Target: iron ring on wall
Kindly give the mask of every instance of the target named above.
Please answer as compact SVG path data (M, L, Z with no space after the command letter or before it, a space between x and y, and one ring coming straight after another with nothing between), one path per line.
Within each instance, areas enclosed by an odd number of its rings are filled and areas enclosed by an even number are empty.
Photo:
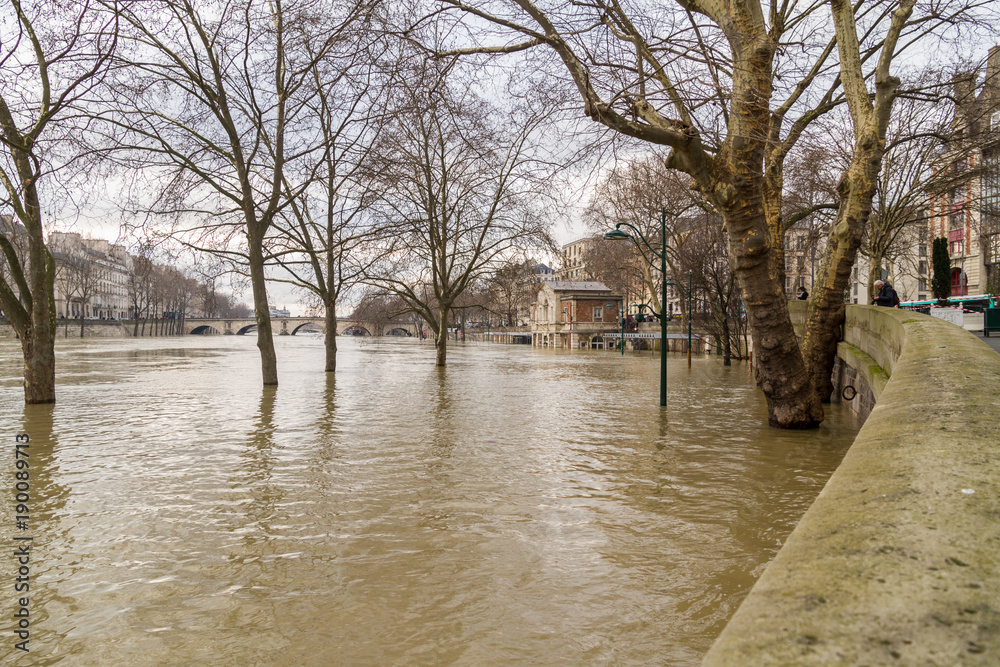
M846 401L852 401L856 397L857 393L856 389L850 385L845 385L842 390L842 398ZM847 394L850 393L850 395Z

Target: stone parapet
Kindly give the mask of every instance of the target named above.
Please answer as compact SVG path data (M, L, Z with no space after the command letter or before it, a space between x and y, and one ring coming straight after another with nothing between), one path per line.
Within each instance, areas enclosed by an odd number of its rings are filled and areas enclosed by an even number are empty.
M866 306L848 306L844 340L856 364L881 368L871 375L878 400L843 461L703 660L705 666L788 665L1000 665L1000 356L968 332L949 323L906 311Z

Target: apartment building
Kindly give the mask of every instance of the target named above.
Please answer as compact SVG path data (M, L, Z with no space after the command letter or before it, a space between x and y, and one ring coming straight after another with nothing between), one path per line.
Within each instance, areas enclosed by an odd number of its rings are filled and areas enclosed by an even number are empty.
M954 77L956 112L952 124L952 140L942 153L938 168L952 185L934 197L930 208L929 233L930 238L946 237L950 244L952 296L1000 292L1000 46L990 49L984 79L981 83L978 73L967 73Z
M129 301L127 284L130 258L124 246L114 244L102 239L88 239L75 232L51 232L47 242L56 262L55 299L57 317L107 319L127 319L130 315Z

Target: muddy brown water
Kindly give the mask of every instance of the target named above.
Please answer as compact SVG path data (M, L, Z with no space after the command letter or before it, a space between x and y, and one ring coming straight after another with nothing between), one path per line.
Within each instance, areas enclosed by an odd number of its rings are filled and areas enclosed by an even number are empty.
M337 374L324 374L320 336L278 337L280 387L262 391L254 338L220 336L152 339L97 339L58 341L58 404L24 408L17 341L0 341L0 412L3 428L0 534L9 546L15 536L31 535L30 655L15 649L13 634L3 632L0 657L15 664L119 665L696 665L843 456L859 425L835 405L818 432L782 432L767 427L763 400L740 363L726 369L717 357L669 359L669 412L658 407L659 367L649 353L569 352L483 344L451 347L447 369L436 369L432 345L411 340L342 338ZM21 430L30 434L30 526L18 532L14 515L14 437ZM0 558L0 606L8 628L16 602L14 558Z

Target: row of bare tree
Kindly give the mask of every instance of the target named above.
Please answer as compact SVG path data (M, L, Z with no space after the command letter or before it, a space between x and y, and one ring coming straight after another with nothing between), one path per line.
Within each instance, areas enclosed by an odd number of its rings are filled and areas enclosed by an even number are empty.
M244 2L173 0L9 0L15 21L2 23L0 63L5 81L0 101L5 200L29 234L29 256L0 287L0 301L22 339L27 402L54 401L52 259L44 245L42 195L54 202L86 177L91 192L96 178L126 204L128 217L218 258L250 278L264 385L279 381L265 290L268 274L312 292L332 321L344 292L359 281L395 295L439 335L463 294L500 264L550 246L547 211L555 176L597 147L636 152L669 149L662 163L676 175L664 187L694 188L701 209L722 219L732 272L739 284L756 354L755 371L774 425L804 429L822 421L846 286L873 205L894 104L920 83L900 80L899 56L987 26L997 8L985 0L826 2L681 0L653 5L627 5L615 1L437 0L409 5L359 0L277 0ZM801 349L793 332L784 295L783 234L805 211L789 215L785 201L786 166L830 132L826 120L841 114L851 127L833 201L814 204L834 212ZM327 371L336 368L336 326L327 326ZM588 132L572 124L582 111L609 135ZM437 335L437 364L446 363L447 336Z

